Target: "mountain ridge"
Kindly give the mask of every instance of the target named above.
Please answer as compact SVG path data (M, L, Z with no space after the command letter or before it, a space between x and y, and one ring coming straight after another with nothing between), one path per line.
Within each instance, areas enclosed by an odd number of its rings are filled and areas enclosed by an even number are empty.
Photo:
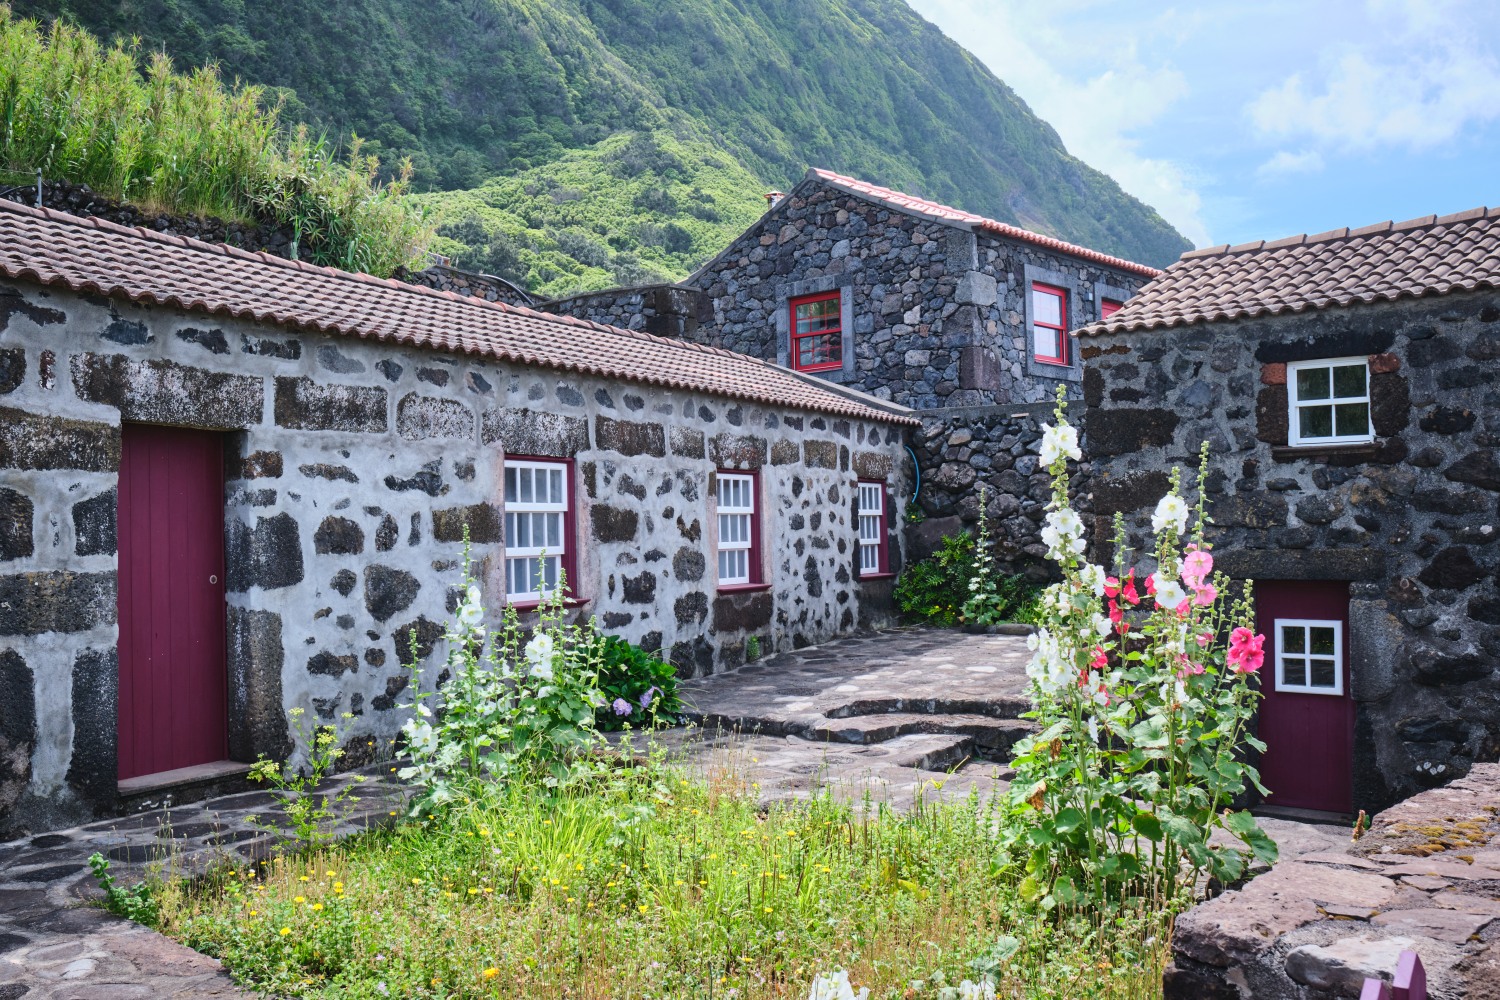
M106 5L75 0L15 0L16 14L44 19L61 16L106 38L139 36L144 46L166 50L181 68L214 60L226 76L279 89L284 119L308 122L342 140L357 133L389 168L408 155L444 239L437 248L465 266L500 265L544 295L685 274L760 214L765 189L791 189L809 165L823 167L1147 264L1165 265L1191 246L1157 214L1065 150L1057 134L989 69L900 0L356 0L321 6L308 0L142 0ZM676 165L656 179L647 173L665 162Z

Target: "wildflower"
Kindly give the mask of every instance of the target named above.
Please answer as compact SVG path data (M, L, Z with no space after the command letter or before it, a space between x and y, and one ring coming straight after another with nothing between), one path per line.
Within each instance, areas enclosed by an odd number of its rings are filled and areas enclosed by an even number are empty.
M1039 449L1040 462L1045 466L1050 466L1061 457L1066 457L1076 461L1081 460L1082 454L1078 442L1078 434L1076 428L1066 424L1045 425Z
M1241 626L1232 631L1227 656L1228 661L1236 672L1244 674L1256 672L1263 664L1264 660L1263 646L1265 636L1254 633L1250 628Z
M832 974L820 975L814 979L808 1000L867 1000L869 993L868 988L862 988L856 993L849 983L847 971L840 970Z
M622 698L616 698L613 702L611 707L617 716L629 716L633 710L631 705Z
M290 927L282 927L279 931L280 936L286 936L290 935L291 931Z
M299 896L294 897L294 902L301 903L305 902L305 897L299 895Z
M483 970L482 975L485 979L492 979L498 976L499 972L498 968L491 967Z
M1185 501L1174 493L1169 493L1160 500L1152 516L1151 522L1153 531L1159 534L1169 526L1178 535L1185 531L1189 510Z

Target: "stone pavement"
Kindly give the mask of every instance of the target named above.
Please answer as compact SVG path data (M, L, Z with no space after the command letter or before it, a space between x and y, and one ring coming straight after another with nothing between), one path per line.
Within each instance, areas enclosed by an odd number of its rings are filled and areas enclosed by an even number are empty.
M1356 842L1345 833L1320 850L1313 841L1295 845L1270 872L1183 914L1175 924L1172 962L1165 979L1165 1000L1309 1000L1327 997L1357 997L1364 977L1390 979L1401 950L1417 951L1428 972L1430 996L1444 1000L1500 1000L1500 764L1476 764L1467 777L1417 795L1375 816L1371 829ZM1278 841L1285 835L1282 823L1262 823Z
M143 879L151 867L170 863L173 872L192 875L220 862L243 863L265 858L283 839L252 822L255 817L276 827L287 819L268 792L248 792L100 822L0 845L0 1000L130 1000L154 998L251 997L231 983L219 963L143 927L84 904L102 896L86 861L96 851L109 858L118 885L131 885ZM331 779L321 790L330 795L352 784L353 790L334 834L340 837L392 821L391 810L399 811L404 794L385 763Z
M713 751L721 768L730 768L756 787L762 802L806 798L825 788L850 800L866 798L898 808L911 808L919 794L928 801L1001 791L1011 772L1000 764L1016 741L1035 730L1033 724L1017 717L1027 709L1025 665L1029 657L1023 635L978 635L924 628L899 628L869 633L782 654L724 673L682 682L679 689L688 714L702 729L667 733L661 741L692 756Z

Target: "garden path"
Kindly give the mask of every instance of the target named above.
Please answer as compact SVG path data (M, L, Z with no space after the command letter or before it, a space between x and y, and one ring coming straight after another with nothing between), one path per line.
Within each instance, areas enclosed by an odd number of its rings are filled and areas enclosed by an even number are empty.
M1018 716L1027 709L1025 665L1029 657L1023 634L993 635L924 628L899 628L859 634L823 645L786 652L728 672L682 682L680 690L688 715L701 729L667 733L661 740L701 759L706 752L757 790L762 802L805 798L826 787L841 797L876 801L909 809L920 794L924 800L962 798L974 790L984 795L1004 788L1010 770L995 762L1005 760L1013 744L1035 728Z

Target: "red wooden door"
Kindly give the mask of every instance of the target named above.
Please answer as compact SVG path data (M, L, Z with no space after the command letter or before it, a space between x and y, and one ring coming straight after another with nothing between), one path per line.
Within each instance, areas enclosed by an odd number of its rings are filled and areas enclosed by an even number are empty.
M1261 763L1262 782L1270 792L1269 804L1342 813L1352 812L1352 752L1354 713L1348 665L1348 583L1312 581L1256 582L1257 629L1266 636L1258 735L1268 746Z
M196 430L127 424L123 429L119 492L119 688L118 760L121 779L222 760L227 758L222 439L219 435Z

